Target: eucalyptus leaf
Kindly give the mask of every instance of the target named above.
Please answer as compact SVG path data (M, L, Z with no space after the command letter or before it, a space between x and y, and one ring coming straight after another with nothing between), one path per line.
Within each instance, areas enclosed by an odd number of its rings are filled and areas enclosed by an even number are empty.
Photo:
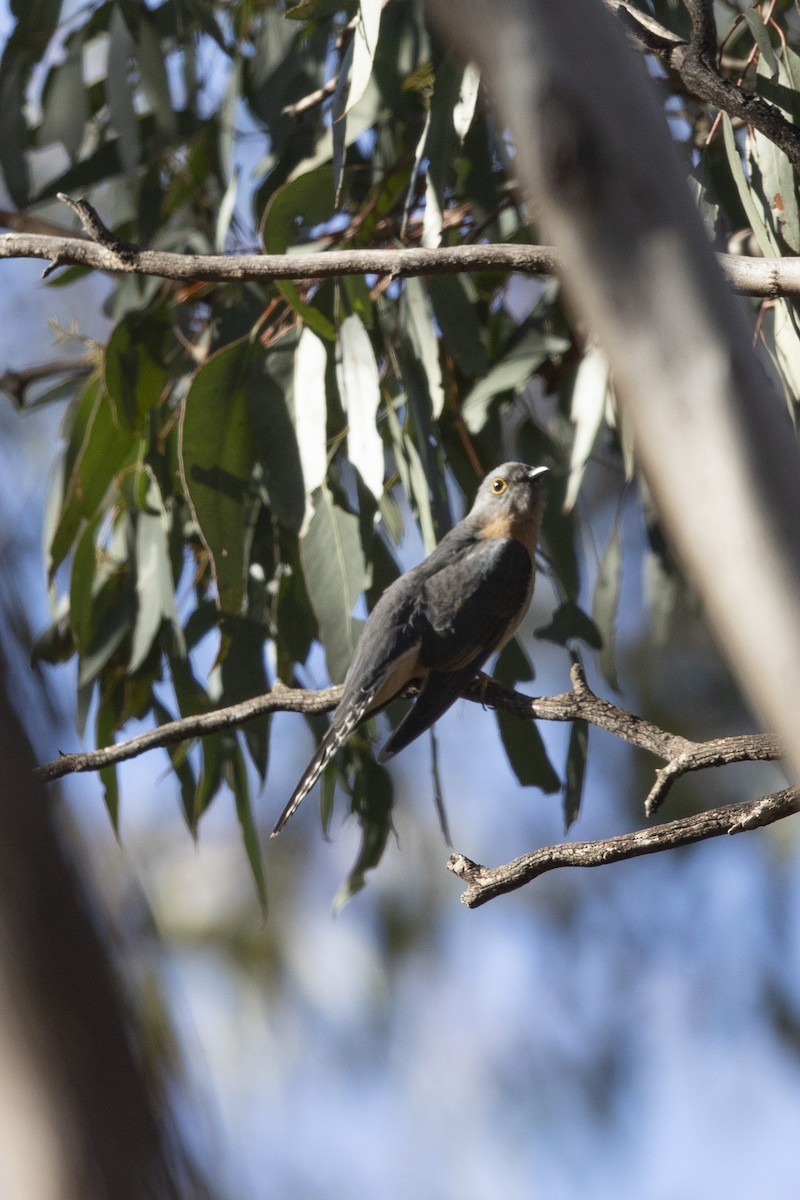
M566 778L563 803L565 834L579 815L584 785L588 750L588 727L585 721L574 721L570 732L566 768Z
M599 657L599 665L607 682L616 690L620 690L616 667L616 624L621 590L622 562L621 527L617 523L602 558L595 587L593 606L593 617L603 639Z
M252 804L245 760L237 744L231 753L227 772L230 785L234 793L237 815L242 833L243 842L258 897L262 915L266 915L267 907L267 895L263 864L257 829L253 817Z
M134 432L123 428L115 421L107 394L98 379L93 378L79 397L66 453L64 491L58 520L50 547L50 573L54 572L69 552L83 520L91 520L95 515L113 481L129 460L137 444Z
M309 328L304 328L298 341L294 364L293 394L294 398L294 421L305 493L308 501L304 521L311 519L310 497L312 493L325 482L327 471L327 410L326 387L327 351L323 341Z
M468 430L472 433L479 433L486 423L490 405L495 398L503 393L518 391L531 377L536 370L551 356L564 353L571 345L567 339L544 329L537 323L529 322L510 338L506 346L485 377L474 386L463 401L461 412Z
M221 611L236 615L242 610L248 555L247 535L253 503L252 478L256 455L248 419L246 395L251 351L248 342L238 342L216 353L196 372L183 404L180 422L180 465L183 484L203 541L208 552Z
M346 318L340 329L337 344L337 380L342 404L348 421L347 450L349 459L359 472L363 481L375 498L379 499L383 491L384 465L383 443L377 428L376 420L380 399L379 376L371 341L359 317L355 314Z
M333 682L341 682L349 665L357 639L356 627L352 616L353 608L366 583L366 568L360 540L358 518L337 505L327 487L323 486L313 494L314 515L305 534L300 540L300 556L309 597L319 626L320 637L325 650L329 676Z

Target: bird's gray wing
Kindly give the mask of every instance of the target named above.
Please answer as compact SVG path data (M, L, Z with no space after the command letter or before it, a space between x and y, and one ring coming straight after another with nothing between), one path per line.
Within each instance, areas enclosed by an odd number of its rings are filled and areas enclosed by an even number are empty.
M487 658L503 641L510 627L515 626L529 596L533 567L526 549L516 540L487 539L465 549L426 580L421 589L415 624L421 635L420 662L427 671L420 693L412 707L379 754L378 761L385 762L431 726L463 692Z
M422 636L421 659L423 666L435 671L455 671L473 662L475 672L494 649L502 643L510 627L515 627L529 598L534 566L525 547L515 539L481 539L425 581L420 602L419 625Z

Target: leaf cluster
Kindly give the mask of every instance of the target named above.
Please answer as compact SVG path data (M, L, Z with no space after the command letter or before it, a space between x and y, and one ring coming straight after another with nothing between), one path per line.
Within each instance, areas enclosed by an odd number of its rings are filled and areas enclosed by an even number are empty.
M416 530L428 551L469 503L483 471L513 455L554 469L544 540L555 570L558 609L542 635L574 652L577 639L600 650L603 670L615 681L614 640L622 564L617 517L602 558L592 620L582 609L580 505L588 466L600 462L607 484L588 499L617 511L635 468L602 356L585 332L571 329L555 280L537 284L489 272L390 281L363 276L321 281L182 286L128 275L115 280L107 302L110 332L87 380L83 372L40 399L67 397L62 465L51 503L47 552L55 615L34 653L49 662L78 658L78 719L105 745L132 719L163 722L264 693L276 679L302 686L314 645L322 645L330 679L342 679L359 630L352 612L363 591L369 606L401 569ZM472 65L464 67L433 35L416 0L361 3L170 0L154 9L136 0L104 3L66 18L53 0L13 8L17 22L0 61L0 167L18 208L57 219L56 193L84 192L128 241L195 254L247 249L300 254L311 249L529 241L536 222L515 191L512 153ZM723 242L746 218L766 255L800 249L800 225L791 166L771 142L722 120L722 133L700 144L711 118L671 74L668 105L711 236ZM264 884L251 805L253 778L267 775L270 718L262 716L240 733L217 734L170 752L191 830L224 784L232 788L259 891ZM785 13L764 22L756 9L731 23L726 46L748 56L748 83L794 120L798 59ZM329 806L336 771L365 831L350 890L379 859L391 828L391 781L357 742L329 771L322 799ZM782 299L760 314L758 333L793 408L800 390L800 333L795 303ZM519 783L554 791L563 784L534 728L500 716L500 732ZM586 727L576 724L564 773L566 821L577 812L585 764ZM530 660L514 642L497 667L505 683L533 677ZM646 509L655 560L674 578L674 567L661 555L658 526ZM113 767L102 779L113 819L120 799ZM673 593L665 587L653 599L663 629ZM675 5L657 2L655 16L669 26ZM49 282L64 287L82 274L72 267Z

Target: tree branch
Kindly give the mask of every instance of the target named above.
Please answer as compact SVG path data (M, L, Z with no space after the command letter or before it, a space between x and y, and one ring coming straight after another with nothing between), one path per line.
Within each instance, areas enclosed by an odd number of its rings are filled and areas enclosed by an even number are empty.
M783 115L780 110L759 96L748 92L720 74L716 67L717 49L716 24L711 0L684 0L692 25L692 38L687 44L657 22L622 0L604 0L605 5L614 12L641 48L656 55L669 67L677 72L687 89L699 99L755 128L783 151L796 170L800 174L800 130Z
M460 853L452 855L447 864L449 869L467 884L460 901L473 909L498 896L524 886L548 871L562 867L594 867L671 849L726 834L733 834L768 825L800 811L800 788L788 788L756 800L720 807L682 819L604 840L553 845L536 850L499 867L489 868L475 863Z
M74 359L60 359L38 364L17 370L9 369L0 375L0 390L5 391L14 401L20 409L25 408L28 387L54 376L63 375L80 376L88 373L93 369L94 363L89 357Z
M432 248L410 248L375 250L349 250L302 254L192 255L132 248L122 257L117 249L82 238L13 233L0 235L0 259L38 259L48 261L47 274L60 267L77 265L111 273L148 275L181 282L204 282L292 280L310 280L364 274L372 274L397 278L499 269L534 275L558 274L561 264L554 248L540 245L484 244ZM719 254L718 261L731 286L740 294L770 298L800 296L800 258L770 259Z
M582 669L577 663L571 669L572 691L549 697L531 697L490 679L476 679L464 694L464 699L506 712L523 720L585 721L668 763L657 772L657 781L646 800L646 811L650 816L663 801L675 781L688 772L740 761L771 761L780 757L780 748L773 738L759 733L695 742L667 731L591 692ZM239 726L258 715L275 712L322 713L335 709L343 692L341 686L320 690L291 689L277 681L271 692L225 708L170 722L127 741L90 751L66 754L35 769L36 777L50 781L72 774L95 771L133 758L155 748L164 747ZM412 686L402 694L412 697L417 691Z

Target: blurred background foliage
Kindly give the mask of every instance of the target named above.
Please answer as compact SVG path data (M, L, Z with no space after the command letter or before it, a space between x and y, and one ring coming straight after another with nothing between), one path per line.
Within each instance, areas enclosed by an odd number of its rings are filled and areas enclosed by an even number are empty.
M189 285L127 275L95 281L73 266L53 272L37 294L42 313L55 313L57 355L32 383L3 379L22 416L5 415L7 433L50 460L43 530L50 620L37 600L8 601L21 642L36 622L35 665L64 663L79 736L102 746L141 727L235 703L273 685L319 686L342 679L366 606L465 512L484 471L512 457L551 467L544 546L549 562L530 616L495 668L500 679L545 691L566 689L570 657L581 653L595 687L673 730L704 738L751 725L671 556L619 419L601 348L565 312L557 282L490 272L400 280L356 276L316 283ZM475 1135L462 1175L522 1197L534 1154L547 1195L577 1195L579 1179L554 1161L577 1121L577 1162L591 1163L606 1131L633 1127L632 1096L685 1097L693 1054L714 1069L714 1049L689 1022L653 1049L647 1023L669 1006L643 993L670 978L675 1023L708 1000L710 1029L758 1027L778 1061L798 1066L797 927L784 914L797 900L795 846L787 830L763 837L763 850L725 847L627 867L603 880L555 881L504 911L468 918L457 910L429 800L459 795L455 846L484 861L515 856L540 839L556 840L584 803L580 836L604 836L638 822L653 764L595 734L586 774L584 738L559 729L535 730L479 710L460 712L392 774L376 765L362 735L330 767L321 790L326 831L337 783L357 815L331 848L291 834L263 867L259 844L312 747L299 716L270 717L170 752L170 758L102 772L103 800L130 856L123 866L112 838L90 821L96 882L123 922L126 958L149 963L163 937L173 949L178 993L196 1027L223 1014L247 1029L242 1094L216 1101L229 1136L248 1148L240 1170L258 1194L264 1109L245 1103L257 1050L268 1057L274 1179L307 1195L338 1195L291 1139L299 1121L321 1130L327 1090L365 1123L398 1119L397 1078L421 1113L433 1100L423 1079L391 1068L407 1042L441 1082L452 1068L468 1092L489 1069L497 1092L465 1122ZM208 3L204 0L78 4L13 2L0 69L0 157L11 227L75 229L56 193L86 196L121 239L194 255L536 241L536 219L514 187L514 153L475 74L436 40L415 0ZM786 158L765 138L712 113L654 60L650 65L712 240L722 250L742 228L764 256L800 251L795 181ZM718 4L722 70L797 119L800 20L792 3ZM794 414L800 389L797 303L749 301L753 338ZM774 787L777 768L745 767L682 782L666 816ZM419 1161L431 1195L453 1194L435 1149L455 1138L457 1111L444 1106ZM350 898L383 855L373 895L343 928L319 923L326 897ZM660 1195L645 1137L635 1164L609 1142L609 1171L624 1169L643 1195ZM497 1001L504 987L536 997L543 1025L535 1030ZM339 1174L368 1186L370 1150L333 1151ZM265 929L226 819L233 809L257 892L273 906ZM682 37L690 31L683 4L661 0L643 7ZM166 807L171 794L203 850L193 863ZM797 1077L791 1074L765 1118L797 1111ZM475 972L480 1001L470 1024L457 988ZM397 1186L419 1185L398 1141ZM726 1192L752 1178L733 1154ZM299 1063L318 1045L318 1074L303 1076ZM215 1044L204 1066L224 1073L225 1051ZM40 757L53 757L55 742L33 731ZM630 1029L614 1006L633 997ZM734 1069L760 1074L739 1048ZM41 328L26 341L46 361ZM546 983L555 956L571 970ZM726 969L709 982L715 945ZM765 938L778 957L767 964L757 947ZM266 778L269 812L253 804ZM760 1171L777 1197L783 1176ZM20 333L4 353L18 363ZM499 1134L512 1103L517 1124ZM412 1032L403 996L420 1018ZM706 877L699 854L716 855Z

